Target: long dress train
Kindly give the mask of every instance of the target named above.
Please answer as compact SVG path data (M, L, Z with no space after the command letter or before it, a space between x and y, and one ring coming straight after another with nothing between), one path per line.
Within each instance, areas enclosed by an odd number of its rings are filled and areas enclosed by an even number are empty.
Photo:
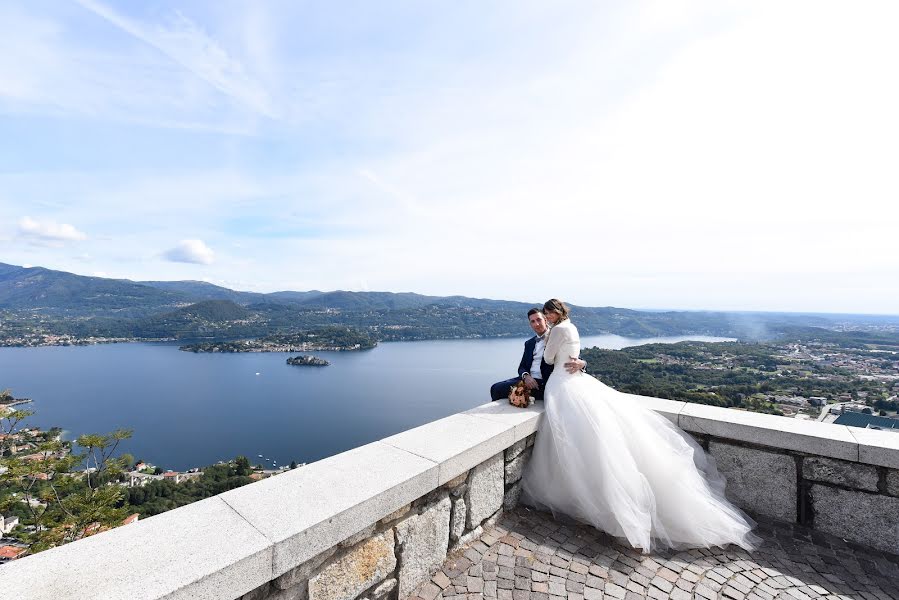
M524 502L586 522L645 551L658 548L683 548L736 545L750 550L758 544L758 538L750 532L756 524L724 497L724 479L717 473L713 461L693 439L660 414L637 405L633 400L584 373L569 374L560 365L549 378L544 393L545 410L533 453L523 477ZM568 319L552 328L543 356L548 363L562 365L569 356L579 356L580 346L578 331Z

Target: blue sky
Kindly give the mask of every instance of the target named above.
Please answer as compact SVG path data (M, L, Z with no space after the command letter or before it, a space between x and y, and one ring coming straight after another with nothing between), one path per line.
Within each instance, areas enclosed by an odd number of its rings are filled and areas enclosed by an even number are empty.
M893 33L899 10L894 2L505 2L81 2L3 2L0 17L0 262L44 266L83 274L136 279L193 279L253 291L332 289L407 291L538 301L554 295L584 305L659 308L899 313L899 254L895 247L899 194L899 80L894 76L899 40Z

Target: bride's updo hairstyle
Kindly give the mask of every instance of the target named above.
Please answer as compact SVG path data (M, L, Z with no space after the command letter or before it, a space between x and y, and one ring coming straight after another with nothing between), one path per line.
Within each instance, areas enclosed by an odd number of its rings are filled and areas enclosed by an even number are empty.
M562 321L569 318L570 309L560 300L556 299L550 299L544 303L543 308L544 313L551 311L557 313Z

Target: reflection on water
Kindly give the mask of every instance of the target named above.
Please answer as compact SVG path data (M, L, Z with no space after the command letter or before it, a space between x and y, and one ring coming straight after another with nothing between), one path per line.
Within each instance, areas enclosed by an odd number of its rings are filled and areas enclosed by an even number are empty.
M197 354L177 351L177 346L164 344L122 344L78 347L0 348L0 388L11 388L15 396L35 399L28 408L36 412L29 422L42 427L61 426L73 437L90 432L107 432L117 428L132 428L135 434L123 449L138 458L177 470L206 465L242 454L268 465L311 462L489 401L489 387L492 382L514 376L522 352L523 338L385 343L372 350L360 352L316 352L332 364L325 368L286 366L287 353ZM725 339L696 337L637 339L606 335L583 337L583 347L619 348L644 343L700 339L717 342Z

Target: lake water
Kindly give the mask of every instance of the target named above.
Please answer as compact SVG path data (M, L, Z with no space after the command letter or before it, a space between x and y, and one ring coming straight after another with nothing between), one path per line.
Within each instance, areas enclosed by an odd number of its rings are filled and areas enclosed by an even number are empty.
M68 440L84 433L106 433L120 427L134 430L134 436L124 443L124 451L165 468L181 470L227 460L241 454L266 465L311 462L381 438L488 402L490 383L515 376L525 338L382 343L372 350L357 352L315 352L332 363L326 368L287 366L287 353L199 354L178 351L177 345L140 343L72 347L0 348L0 389L10 388L14 396L32 398L34 403L20 407L36 411L28 423L45 428L62 426ZM721 338L697 336L636 339L606 335L583 337L583 346L616 349L639 344L688 340L725 341Z

